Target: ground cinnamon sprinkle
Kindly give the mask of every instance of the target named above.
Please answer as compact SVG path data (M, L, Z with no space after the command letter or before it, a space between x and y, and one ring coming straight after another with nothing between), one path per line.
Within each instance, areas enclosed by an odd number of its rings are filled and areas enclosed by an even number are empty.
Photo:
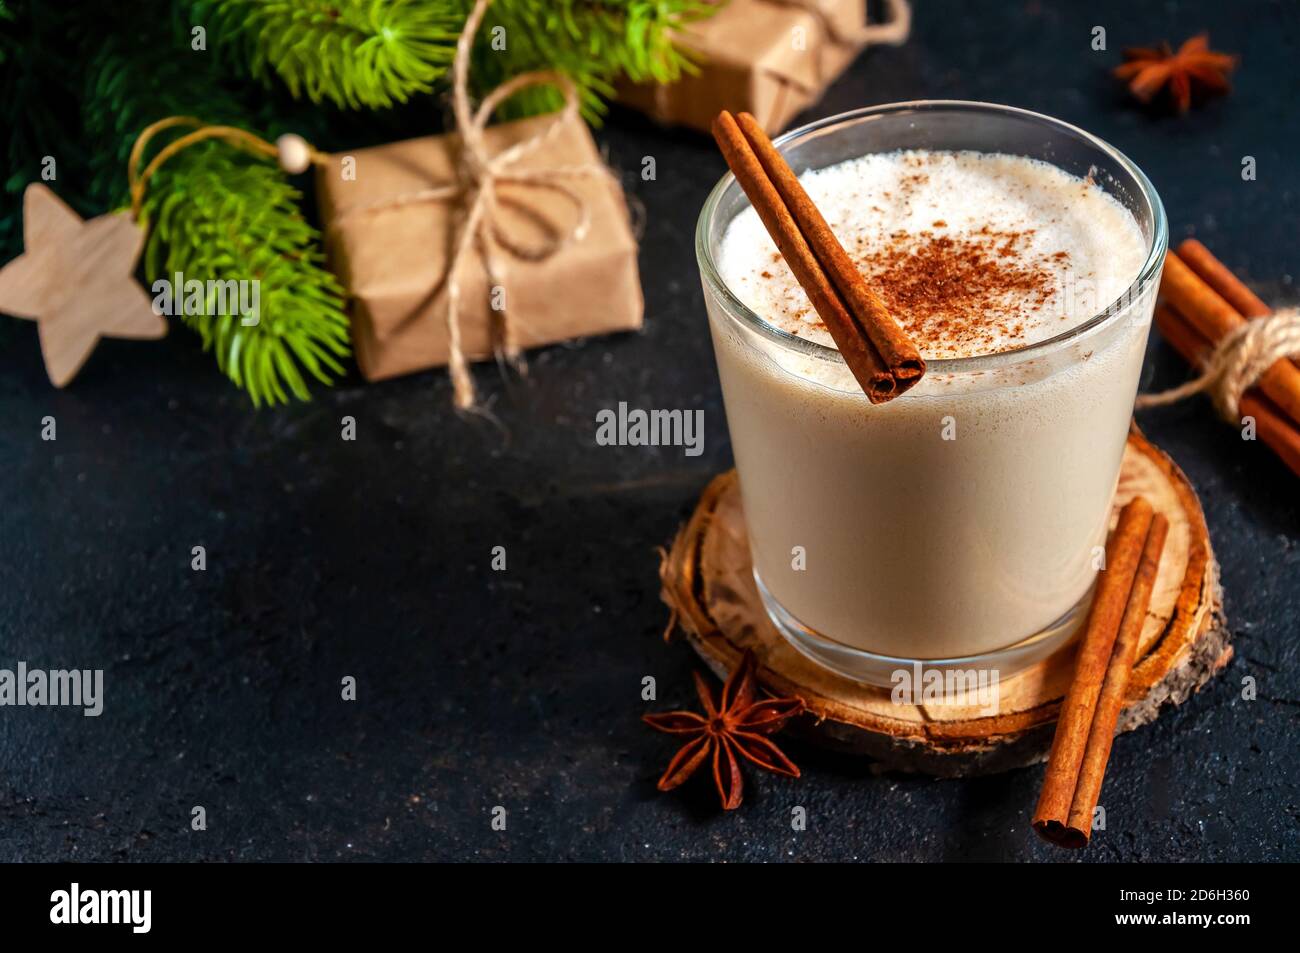
M953 237L926 231L915 234L895 231L886 247L864 251L861 239L854 260L922 350L956 350L979 354L1001 341L1002 346L1025 335L1024 316L1049 305L1054 293L1053 271L1068 259L1068 252L1058 252L1050 256L1032 256L1021 250L1034 230L998 231L987 226L975 234Z
M1005 352L1051 338L1098 312L1130 285L1147 246L1129 211L1102 190L1045 163L995 153L904 152L864 156L806 174L808 188L857 270L926 358L940 360ZM742 300L772 325L826 347L835 343L796 279L772 246L757 216L747 211L730 225L720 255L723 275Z

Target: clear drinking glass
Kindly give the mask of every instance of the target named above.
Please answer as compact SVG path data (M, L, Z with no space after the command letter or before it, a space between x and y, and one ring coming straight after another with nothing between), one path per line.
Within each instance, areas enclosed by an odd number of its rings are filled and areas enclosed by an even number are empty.
M750 203L730 173L713 189L698 220L696 247L760 594L776 628L805 655L856 680L885 685L903 667L992 669L1005 676L1050 654L1076 634L1084 618L1102 553L1167 241L1164 209L1149 180L1129 159L1099 138L1051 117L1005 106L957 101L924 101L870 107L813 123L776 140L796 174L870 153L915 149L997 152L1044 160L1078 177L1088 176L1131 211L1149 246L1137 280L1118 298L1081 311L1095 316L1050 339L998 354L930 362L921 384L889 403L871 406L836 350L787 334L746 307L721 279L714 260L729 222ZM1084 282L1066 293L1088 294Z

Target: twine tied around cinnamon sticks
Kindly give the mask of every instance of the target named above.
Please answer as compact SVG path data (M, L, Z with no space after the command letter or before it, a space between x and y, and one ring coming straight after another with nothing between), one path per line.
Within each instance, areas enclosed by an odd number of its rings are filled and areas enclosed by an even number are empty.
M1203 360L1202 373L1186 383L1159 393L1139 395L1136 402L1137 409L1169 405L1200 393L1208 393L1220 414L1226 421L1235 425L1241 421L1240 398L1280 359L1300 356L1300 309L1285 307L1266 317L1251 319L1230 331Z
M1173 391L1138 397L1137 408L1167 404L1201 391L1211 392L1220 415L1234 427L1252 422L1251 440L1257 435L1294 472L1300 476L1300 359L1300 317L1295 309L1272 310L1199 241L1189 238L1167 253L1154 320L1166 342L1200 372L1200 376Z

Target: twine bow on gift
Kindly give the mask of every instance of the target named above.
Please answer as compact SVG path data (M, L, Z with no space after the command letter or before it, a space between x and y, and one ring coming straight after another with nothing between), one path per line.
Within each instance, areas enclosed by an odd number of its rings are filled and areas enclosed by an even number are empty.
M1300 356L1300 308L1283 308L1268 316L1249 319L1224 336L1202 362L1202 374L1190 381L1160 393L1139 395L1136 402L1137 409L1171 404L1202 392L1208 393L1220 415L1229 423L1238 424L1241 418L1239 411L1240 400L1279 359Z
M533 71L512 78L487 94L476 109L472 111L468 89L468 76L473 40L491 0L477 0L459 38L453 66L453 112L461 143L458 180L343 209L330 224L335 229L347 216L423 202L460 200L464 211L456 235L446 277L449 362L456 407L470 410L475 404L475 389L463 347L459 317L461 293L459 271L477 250L492 286L503 286L504 270L497 248L516 259L533 262L544 261L587 235L590 211L580 195L563 180L590 175L608 177L617 189L617 181L607 167L599 163L531 169L514 168L517 162L555 137L578 112L578 89L568 77L555 71ZM524 88L543 85L558 88L565 103L545 130L492 156L483 137L490 117L501 102ZM567 229L553 223L543 209L497 191L503 183L556 193L571 202L577 213L577 219ZM546 238L534 247L519 243L501 224L498 210L506 205L523 211L546 232ZM520 368L523 364L515 326L504 310L494 311L499 323L493 342L497 353Z

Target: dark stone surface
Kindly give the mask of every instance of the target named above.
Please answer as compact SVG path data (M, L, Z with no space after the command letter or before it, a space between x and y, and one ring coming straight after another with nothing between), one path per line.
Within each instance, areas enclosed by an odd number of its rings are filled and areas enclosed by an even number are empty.
M59 709L0 709L0 859L442 859L1023 860L1055 857L1027 828L1042 769L962 782L873 776L868 767L796 747L802 781L750 774L743 809L723 815L703 783L663 796L653 786L674 745L640 724L642 678L658 678L661 709L690 701L688 649L662 645L654 547L668 539L708 479L731 461L691 243L695 215L723 165L709 141L616 112L598 136L648 212L641 261L647 304L646 331L537 352L525 380L476 372L505 430L455 416L442 372L369 387L354 377L308 404L254 412L184 329L160 343L104 342L70 390L56 393L44 380L34 326L9 322L0 356L0 666L105 668L107 702L99 719ZM1176 238L1195 231L1268 297L1294 301L1300 27L1292 4L960 4L918 0L914 38L905 48L870 50L808 118L870 103L925 97L983 99L1028 107L1070 120L1114 142L1145 169L1162 193ZM1117 744L1103 797L1111 822L1082 860L1300 859L1296 609L1300 607L1296 479L1261 445L1245 444L1201 403L1143 414L1143 427L1184 468L1202 497L1219 557L1238 657L1226 672L1186 705ZM1123 47L1202 30L1245 59L1234 94L1180 120L1131 107L1107 73ZM708 432L704 455L594 445L594 412L621 399L635 406L704 408ZM1153 341L1143 387L1171 385L1185 373L1168 349ZM657 158L657 181L635 179L643 155ZM57 417L58 442L38 439L42 416ZM790 831L791 806L808 808L808 831ZM208 571L190 571L191 546L207 547ZM1090 50L1092 26L1106 27L1110 52ZM490 572L489 552L507 546L508 571ZM508 832L490 829L493 805L509 809ZM208 831L190 831L192 806L207 808ZM340 678L358 680L358 701L340 701ZM1241 181L1243 155L1257 157L1258 181ZM357 418L357 441L340 440L342 416ZM1241 698L1247 676L1258 681L1258 700Z

